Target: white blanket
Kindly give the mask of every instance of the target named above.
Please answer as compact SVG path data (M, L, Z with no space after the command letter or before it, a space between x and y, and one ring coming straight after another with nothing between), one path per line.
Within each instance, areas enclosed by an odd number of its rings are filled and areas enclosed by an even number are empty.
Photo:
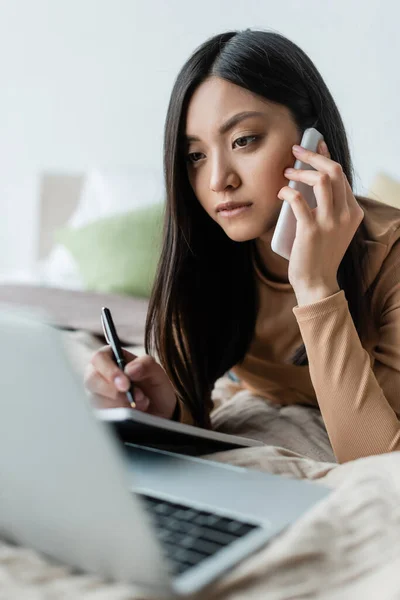
M400 452L361 459L342 465L336 465L319 411L305 407L276 407L246 391L240 390L227 378L223 378L215 385L213 423L216 429L263 439L267 446L236 450L210 455L212 459L291 477L312 479L333 489L332 493L267 546L249 558L213 585L210 591L200 597L212 600L291 599L310 598L380 600L400 599ZM98 577L73 574L69 568L55 565L31 550L0 543L0 599L30 599L131 600L149 597L133 586L116 583L110 584ZM68 350L79 374L98 343L83 332L65 334Z

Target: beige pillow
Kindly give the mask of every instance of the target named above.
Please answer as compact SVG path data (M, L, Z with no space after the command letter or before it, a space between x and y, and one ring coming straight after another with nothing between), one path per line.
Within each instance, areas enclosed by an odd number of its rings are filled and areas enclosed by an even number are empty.
M392 177L380 171L375 177L368 191L368 196L379 201L400 209L400 182Z

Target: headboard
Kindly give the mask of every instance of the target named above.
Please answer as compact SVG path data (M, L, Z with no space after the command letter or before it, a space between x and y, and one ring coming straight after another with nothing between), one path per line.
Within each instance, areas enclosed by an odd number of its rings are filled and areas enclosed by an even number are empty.
M76 208L78 204L84 179L84 174L71 174L43 173L40 180L39 201L39 228L37 258L41 259L46 257L50 251L54 243L53 235L55 230L63 226L68 220Z

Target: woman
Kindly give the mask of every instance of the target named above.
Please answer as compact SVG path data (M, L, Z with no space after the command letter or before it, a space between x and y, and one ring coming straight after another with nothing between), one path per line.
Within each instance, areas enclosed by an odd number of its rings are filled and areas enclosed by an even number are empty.
M128 363L124 375L113 362L108 347L101 348L93 357L84 377L87 390L103 399L103 406L125 405L129 378L136 382L137 408L153 414L210 428L211 392L216 380L229 371L239 378L243 387L279 404L298 403L319 406L338 462L400 449L400 248L399 244L400 210L352 194L352 166L344 127L334 100L314 65L299 47L277 33L247 30L216 35L198 48L181 69L171 95L165 126L164 157L166 204L162 251L147 317L145 340L146 356L138 357L126 352ZM297 221L296 237L289 262L272 251L270 243L283 200L289 202ZM296 150L305 129L313 126L321 132L327 145L320 144L317 153ZM290 178L313 186L318 206L311 211L301 194L288 187ZM317 169L288 172L297 157ZM245 210L223 211L225 202L249 206Z

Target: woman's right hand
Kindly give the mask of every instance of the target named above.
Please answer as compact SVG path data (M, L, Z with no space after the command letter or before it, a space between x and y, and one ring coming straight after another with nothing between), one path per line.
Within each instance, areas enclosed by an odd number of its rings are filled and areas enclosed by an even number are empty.
M170 419L174 412L177 400L174 389L167 375L161 366L151 356L147 355L138 357L123 348L126 364L124 371L120 370L114 361L111 348L107 345L95 352L85 370L84 379L85 388L91 393L96 404L99 408L130 407L125 393L129 388L132 380L134 384L134 397L137 409L158 416Z

